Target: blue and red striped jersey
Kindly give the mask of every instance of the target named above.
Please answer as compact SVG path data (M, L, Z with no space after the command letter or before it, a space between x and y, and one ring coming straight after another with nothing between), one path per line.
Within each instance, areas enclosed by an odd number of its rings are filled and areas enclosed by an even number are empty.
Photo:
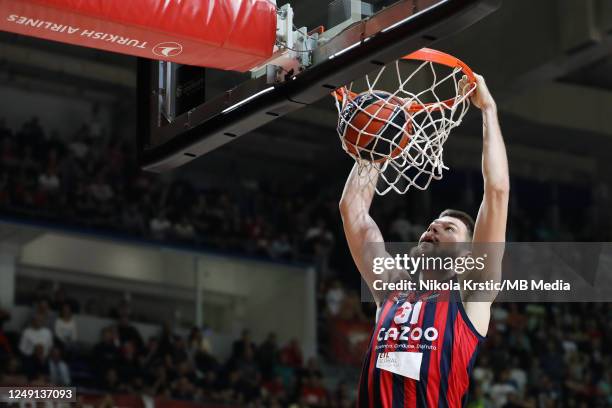
M466 405L470 373L473 367L479 345L485 339L476 330L468 318L458 292L443 292L430 291L421 293L409 292L395 292L388 296L379 310L376 324L363 365L358 393L358 407L406 408L421 407L460 407Z

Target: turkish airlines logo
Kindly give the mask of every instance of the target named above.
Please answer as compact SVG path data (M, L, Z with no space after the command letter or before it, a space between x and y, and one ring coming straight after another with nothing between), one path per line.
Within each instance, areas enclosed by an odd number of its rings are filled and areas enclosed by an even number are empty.
M161 57L168 58L177 56L182 53L183 49L182 45L178 43L174 42L165 42L157 44L153 47L152 52L156 55Z

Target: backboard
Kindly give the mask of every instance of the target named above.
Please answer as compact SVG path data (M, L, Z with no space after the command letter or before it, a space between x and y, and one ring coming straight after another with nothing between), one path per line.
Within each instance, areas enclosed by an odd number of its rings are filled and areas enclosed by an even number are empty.
M277 3L277 39L272 57L259 66L243 73L225 71L140 59L138 68L140 161L143 168L157 172L172 169L203 155L267 123L328 96L334 90L370 72L420 48L432 45L435 41L454 34L486 16L498 8L501 0L291 0Z

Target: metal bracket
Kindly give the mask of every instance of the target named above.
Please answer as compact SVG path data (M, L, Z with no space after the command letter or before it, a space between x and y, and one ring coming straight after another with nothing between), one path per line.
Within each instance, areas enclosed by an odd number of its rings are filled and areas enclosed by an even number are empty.
M286 4L277 11L277 19L276 42L273 55L257 67L251 70L251 78L258 78L265 75L270 79L271 75L270 69L274 69L273 82L284 82L290 77L302 71L312 64L312 51L316 48L318 40L318 34L308 35L308 29L304 27L294 30L294 13L290 4Z

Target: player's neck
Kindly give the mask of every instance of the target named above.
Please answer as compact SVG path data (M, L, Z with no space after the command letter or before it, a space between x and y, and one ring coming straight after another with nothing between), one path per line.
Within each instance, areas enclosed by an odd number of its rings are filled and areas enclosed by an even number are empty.
M448 269L443 271L437 270L421 270L420 275L420 280L431 281L435 280L439 282L443 282L451 279L455 274L453 270Z

